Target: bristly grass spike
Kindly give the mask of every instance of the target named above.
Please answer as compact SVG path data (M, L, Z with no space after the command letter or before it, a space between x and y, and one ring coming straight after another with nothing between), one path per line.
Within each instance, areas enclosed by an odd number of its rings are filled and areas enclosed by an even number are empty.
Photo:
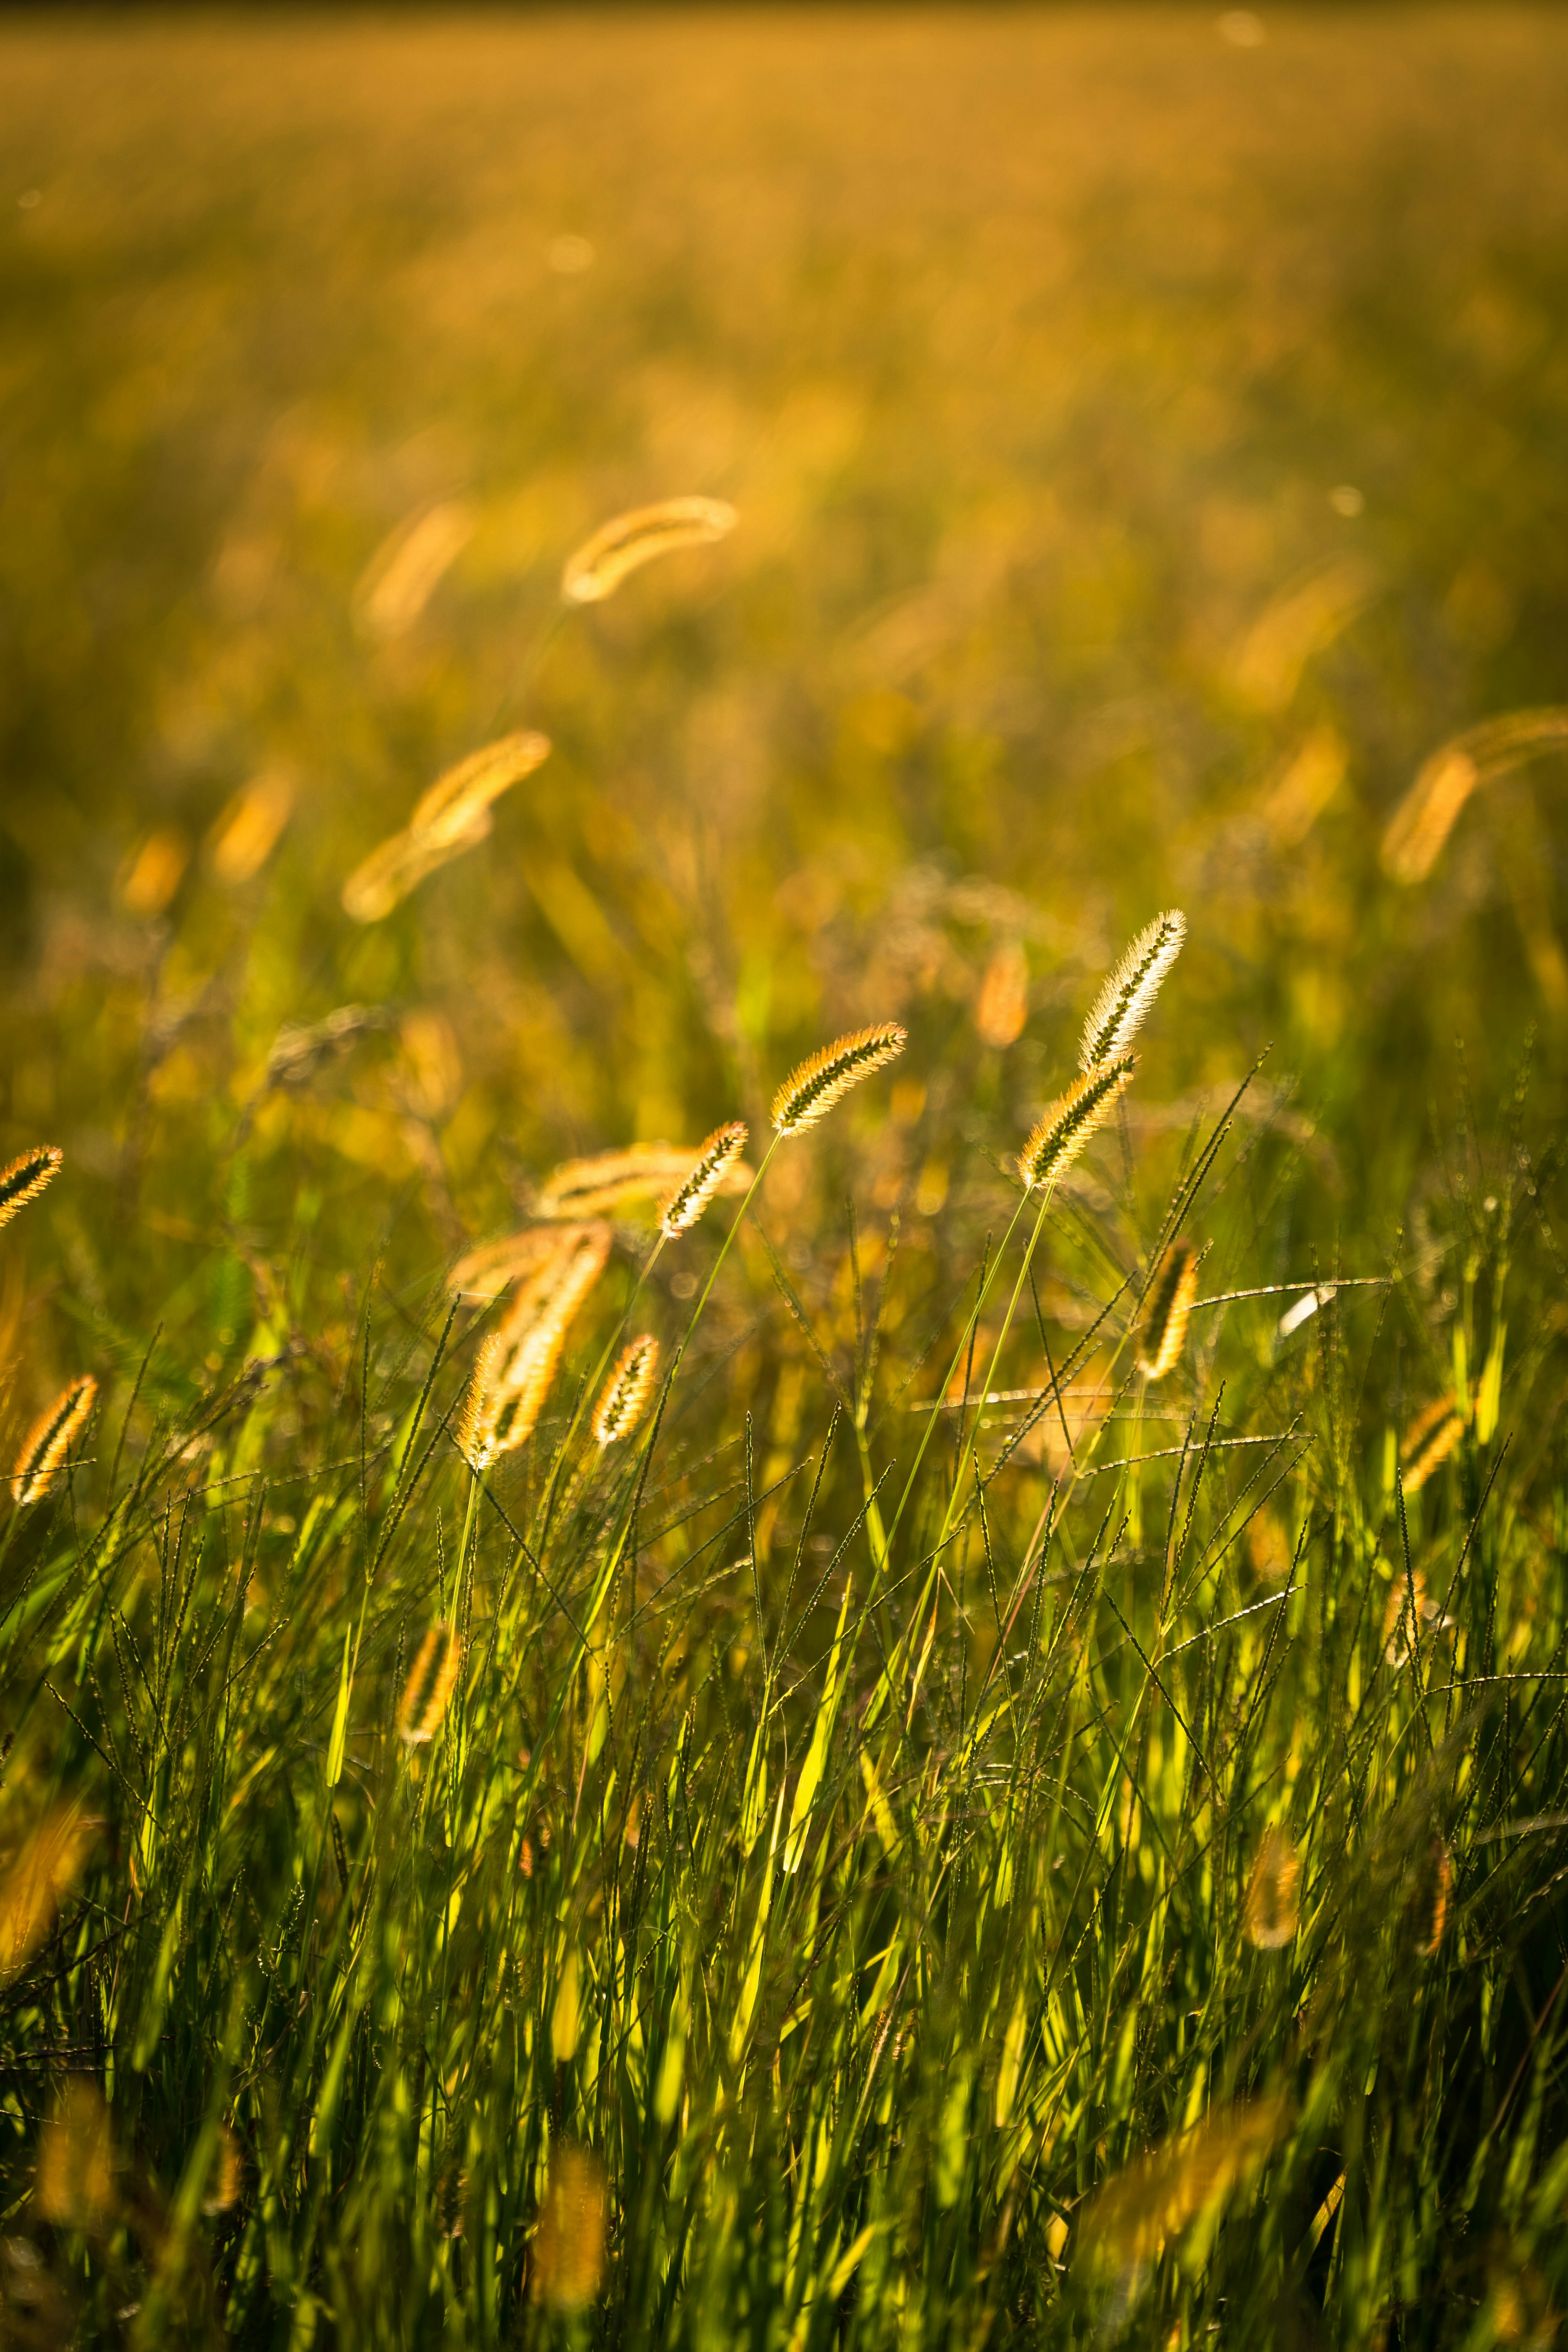
M39 1145L21 1154L0 1171L0 1227L5 1224L26 1204L43 1191L63 1162L63 1153L59 1147Z
M1017 1160L1018 1171L1026 1192L1056 1182L1100 1128L1134 1072L1137 1057L1129 1052L1079 1077L1048 1108L1030 1133Z
M1103 985L1087 1019L1080 1046L1079 1067L1086 1075L1120 1056L1129 1047L1142 1027L1163 982L1181 951L1186 934L1186 919L1179 909L1170 909L1157 917L1135 937Z
M1177 1240L1164 1253L1149 1292L1138 1340L1138 1369L1151 1383L1165 1377L1179 1361L1197 1286L1198 1260L1192 1244Z
M601 526L569 559L563 572L562 596L568 604L584 604L605 600L633 572L660 556L685 548L713 543L727 536L738 520L735 509L723 501L700 496L682 496L626 511Z
M98 1383L91 1374L84 1374L68 1383L27 1431L12 1475L12 1491L18 1505L25 1507L46 1496L65 1463L71 1444L90 1416L98 1393Z
M694 1163L659 1206L659 1230L668 1239L688 1231L699 1219L709 1203L732 1176L748 1139L748 1129L744 1122L733 1121L716 1129L702 1144Z
M853 1087L902 1053L907 1043L907 1031L898 1023L880 1023L845 1035L811 1055L795 1069L776 1092L771 1108L772 1121L780 1138L798 1134L817 1122Z
M658 1339L645 1333L629 1341L605 1383L594 1414L592 1425L594 1439L602 1449L629 1434L643 1418L654 1390L659 1353Z
M461 1668L462 1644L452 1624L441 1620L426 1631L411 1668L398 1708L396 1722L397 1737L410 1748L431 1742L443 1720Z

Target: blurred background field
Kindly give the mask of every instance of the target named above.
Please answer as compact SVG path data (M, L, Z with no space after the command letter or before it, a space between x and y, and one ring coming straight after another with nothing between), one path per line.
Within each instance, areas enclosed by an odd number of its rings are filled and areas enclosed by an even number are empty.
M1278 2345L1547 2342L1568 2297L1563 1812L1568 1532L1561 1187L1568 1033L1562 829L1568 570L1568 16L1528 9L1124 8L0 17L0 1158L58 1143L65 1165L0 1251L0 1441L91 1373L100 1413L0 1527L0 2028L1 2312L19 2341L94 2340L575 2341L658 2345L1001 2344L1061 2329ZM647 1214L608 1223L538 1433L479 1475L450 1443L483 1314L447 1297L453 1262L533 1216L558 1161L748 1118L759 1161L774 1085L836 1032L896 1018L909 1050L771 1164L654 1436L590 1445L580 1409L629 1303L672 1360L730 1207L650 1256ZM1024 1135L1075 1071L1082 1015L1123 941L1170 906L1191 926L1125 1100L1050 1203L1033 1271L995 1274ZM343 885L453 762L521 727L552 743L477 840L372 920L344 910ZM607 517L693 494L733 505L736 527L565 611L562 566ZM1176 1232L1206 1253L1191 1327L1134 1372L1136 1306ZM1481 723L1535 709L1536 738L1432 762ZM1268 2165L1256 2221L1217 2236L1219 2209Z
M55 1137L89 1180L77 1234L108 1313L195 1276L226 1223L289 1212L301 1169L345 1232L407 1183L430 1265L570 1150L704 1131L836 1025L897 1013L912 1025L911 1076L946 1087L997 941L1028 955L1031 1024L987 1084L1004 1141L1066 1066L1072 1005L1125 931L1171 900L1192 916L1183 1014L1156 1046L1158 1094L1184 1102L1233 1077L1272 1039L1264 1084L1316 1129L1321 1215L1369 1229L1400 1211L1433 1092L1454 1098L1458 1062L1511 1067L1530 1024L1554 1106L1568 989L1560 928L1561 756L1478 795L1423 885L1401 889L1379 866L1382 829L1426 754L1474 719L1562 696L1568 605L1568 25L1552 10L858 12L441 17L9 17L0 29L6 184L0 233L1 1147ZM442 768L509 723L552 736L548 765L499 806L493 836L368 930L344 920L340 884ZM569 625L509 700L573 545L617 509L681 491L724 497L742 518L724 547L673 559ZM934 1105L879 1144L882 1202L922 1180L926 1210L963 1197L970 1114ZM275 1036L349 1002L384 1024L258 1100ZM258 778L286 821L217 851L225 810ZM237 1121L250 1108L244 1201L226 1194Z

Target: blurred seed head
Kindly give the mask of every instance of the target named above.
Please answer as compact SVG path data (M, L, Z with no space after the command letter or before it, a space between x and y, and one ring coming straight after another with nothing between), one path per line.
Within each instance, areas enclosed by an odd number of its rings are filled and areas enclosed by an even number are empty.
M734 509L723 501L703 497L679 497L622 513L600 528L569 558L563 573L562 595L568 604L589 604L605 599L633 572L660 556L685 548L715 542L728 535L739 519Z
M108 2217L113 2201L113 2149L109 2115L99 2085L80 2076L68 2076L45 2126L39 2147L35 2199L42 2216L58 2225L81 2230L92 2230Z
M367 640L387 642L405 633L422 614L439 583L471 538L479 521L475 509L466 501L454 499L427 506L405 518L381 544L362 574L353 593L352 611L356 631Z
M1249 1560L1255 1574L1269 1583L1284 1584L1289 1579L1293 1563L1292 1550L1285 1528L1277 1514L1267 1506L1258 1511L1248 1522L1247 1538Z
M604 2272L606 2212L605 2185L602 2168L592 2153L569 2144L558 2143L551 2150L549 2180L533 2249L531 2273L533 2294L549 2307L563 2313L580 2311L593 2302Z
M442 1723L462 1665L462 1645L453 1627L443 1620L426 1630L408 1676L397 1713L396 1728L399 1738L409 1748L431 1742Z
M119 883L118 895L125 912L147 920L162 913L174 896L188 863L189 847L182 833L172 827L160 829L148 835L129 860Z
M1425 879L1431 871L1468 798L1481 784L1495 781L1539 753L1568 745L1568 706L1545 706L1513 712L1482 722L1451 740L1426 761L1389 822L1382 841L1384 870L1395 881L1409 886Z
M96 1826L75 1807L65 1806L50 1810L26 1838L0 1877L0 1979L17 1973L49 1933L93 1843Z
M1300 1869L1299 1854L1288 1833L1277 1824L1266 1830L1247 1891L1243 1924L1246 1938L1259 1949L1281 1948L1294 1940L1299 1922L1298 1902Z
M1417 1492L1452 1454L1462 1437L1467 1418L1455 1399L1447 1398L1435 1401L1419 1413L1407 1430L1401 1451L1401 1478L1406 1496Z
M276 770L257 776L230 800L213 824L205 844L205 860L213 874L226 886L237 887L250 880L267 862L282 834L294 806L294 787L288 776Z
M1021 941L1013 939L998 945L992 954L982 981L974 1014L976 1031L984 1043L1000 1051L1015 1043L1026 1024L1028 1013L1028 969L1026 953Z
M1191 2130L1173 2137L1105 2184L1086 2205L1078 2223L1078 2243L1083 2259L1093 2268L1121 2275L1142 2271L1170 2241L1207 2210L1215 2209L1255 2177L1291 2122L1289 2106L1281 2095L1217 2110Z

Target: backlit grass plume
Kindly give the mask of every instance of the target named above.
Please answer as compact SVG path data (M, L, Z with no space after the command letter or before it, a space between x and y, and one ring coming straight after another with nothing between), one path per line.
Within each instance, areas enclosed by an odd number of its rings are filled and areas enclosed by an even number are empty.
M1164 980L1181 950L1186 933L1186 919L1180 910L1171 909L1160 915L1135 937L1101 988L1087 1020L1080 1045L1079 1067L1087 1075L1123 1054L1140 1030Z
M408 1748L430 1743L443 1720L461 1668L462 1644L453 1626L443 1621L428 1628L422 1639L402 1694L396 1718L397 1736Z
M542 1327L558 1323L563 1335L603 1272L610 1253L611 1234L608 1225L592 1223L559 1229L560 1245L552 1255L542 1260L521 1284L497 1330L504 1349L510 1357ZM521 1375L510 1360L499 1375L502 1387L517 1387Z
M1406 886L1421 881L1430 873L1465 803L1475 790L1522 764L1537 753L1568 745L1568 706L1547 706L1516 711L1486 720L1455 737L1427 758L1387 824L1382 845L1382 865L1392 878Z
M777 1090L772 1105L772 1120L780 1137L797 1134L816 1122L853 1087L900 1055L907 1045L907 1033L899 1023L882 1023L848 1034L805 1060Z
M1455 1450L1463 1433L1466 1416L1453 1399L1440 1399L1422 1410L1406 1433L1401 1456L1401 1475L1405 1492L1408 1495L1417 1492Z
M569 559L563 572L562 595L568 604L584 604L605 600L636 570L665 554L688 547L714 543L729 534L738 519L735 509L725 502L704 497L684 495L622 513L601 527Z
M443 773L416 803L406 831L417 841L465 847L491 830L490 805L506 791L535 771L548 756L552 747L546 736L532 730L522 730L506 736L473 752Z
M546 1180L532 1206L541 1218L596 1217L643 1201L662 1200L683 1189L718 1138L713 1137L697 1150L661 1143L645 1143L563 1163ZM752 1173L738 1158L739 1145L720 1171L714 1190L743 1190ZM740 1145L744 1144L746 1130L740 1128ZM723 1128L717 1136L730 1136L733 1130Z
M1190 1244L1180 1240L1170 1246L1163 1256L1146 1301L1138 1339L1138 1369L1150 1381L1159 1381L1173 1370L1181 1357L1188 1320L1196 1293L1198 1266L1196 1254Z
M1086 2208L1079 2226L1079 2242L1086 2258L1094 2265L1137 2273L1156 2257L1167 2242L1206 2210L1216 2208L1257 2174L1290 2120L1285 2101L1274 2096L1215 2111L1192 2128L1137 2159L1097 2191Z
M1298 1925L1299 1854L1288 1834L1276 1824L1267 1829L1249 1880L1244 1908L1243 1929L1247 1940L1260 1949L1277 1949L1293 1941Z
M544 1262L556 1258L574 1244L574 1229L542 1224L523 1229L472 1249L458 1261L448 1279L448 1288L460 1297L478 1303L488 1303L498 1297L510 1285L534 1275Z
M454 1427L457 1444L472 1469L479 1473L489 1467L498 1450L495 1442L497 1414L500 1401L496 1378L506 1353L500 1333L491 1333L481 1342Z
M592 1427L595 1442L603 1448L626 1436L640 1423L654 1391L659 1352L658 1340L646 1333L629 1341L605 1383L594 1413Z
M62 1150L57 1146L36 1146L11 1161L0 1173L0 1227L9 1222L24 1205L37 1196L50 1181L64 1160Z
M18 1505L27 1506L46 1496L65 1462L70 1447L90 1416L98 1392L97 1381L86 1373L67 1385L28 1431L17 1458L12 1476L13 1494Z
M1013 1045L1023 1031L1028 1015L1028 969L1026 954L1021 940L1005 940L993 952L983 976L974 1014L976 1031L984 1043L999 1050Z
M1095 1134L1133 1073L1137 1057L1128 1052L1078 1078L1047 1110L1029 1135L1017 1160L1018 1171L1026 1191L1055 1183Z
M0 1979L18 1970L52 1928L64 1897L75 1882L93 1839L94 1826L75 1805L49 1811L30 1834L0 1882Z
M674 1237L694 1225L710 1201L730 1185L744 1164L740 1158L749 1137L745 1123L734 1120L714 1130L703 1143L694 1163L690 1164L659 1207L659 1229L666 1237Z

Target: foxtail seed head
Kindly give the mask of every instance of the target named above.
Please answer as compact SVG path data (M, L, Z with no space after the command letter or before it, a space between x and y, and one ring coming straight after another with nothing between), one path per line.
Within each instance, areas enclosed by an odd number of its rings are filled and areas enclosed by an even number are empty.
M1279 1948L1291 1942L1297 1931L1300 1862L1297 1851L1286 1832L1273 1824L1265 1832L1248 1885L1244 1910L1244 1932L1248 1941L1262 1950Z
M593 1435L602 1448L629 1434L643 1417L653 1392L659 1352L658 1339L645 1333L627 1344L604 1386L593 1419Z
M1048 1108L1031 1132L1018 1159L1018 1171L1026 1191L1055 1183L1100 1126L1133 1073L1137 1057L1127 1053L1078 1078Z
M776 1092L772 1107L772 1120L780 1137L794 1135L815 1124L854 1086L904 1051L908 1034L899 1023L882 1023L847 1034L804 1061Z
M746 1124L734 1120L713 1131L703 1143L695 1161L659 1206L660 1233L671 1238L691 1228L732 1172L749 1138Z
M693 1148L647 1142L574 1160L558 1166L543 1182L532 1203L533 1213L540 1218L558 1219L603 1215L637 1202L659 1201L692 1170Z
M1189 1317L1197 1292L1197 1255L1190 1244L1178 1240L1164 1254L1149 1293L1139 1336L1138 1370L1151 1381L1161 1380L1174 1368L1181 1354Z
M43 1191L63 1161L63 1152L57 1146L35 1146L0 1170L0 1227L10 1221L22 1207Z
M496 1376L504 1349L500 1335L492 1332L480 1344L455 1426L455 1434L459 1450L474 1472L482 1474L495 1456L495 1426L497 1403Z
M735 509L721 500L686 495L627 511L604 525L569 558L563 573L562 594L567 604L588 604L606 599L630 573L662 555L687 547L712 543L727 536L738 520Z
M396 1728L399 1738L409 1748L430 1742L442 1722L461 1667L462 1644L454 1628L443 1621L429 1628L424 1635L405 1685L397 1713Z
M1402 1484L1406 1496L1418 1491L1456 1448L1463 1433L1466 1416L1453 1399L1440 1399L1426 1408L1409 1427L1402 1452Z
M18 1505L26 1507L46 1496L67 1458L71 1444L89 1418L99 1388L92 1375L82 1375L67 1386L29 1430L17 1458L12 1476L13 1494Z
M1162 913L1134 939L1100 990L1086 1023L1080 1047L1080 1069L1088 1074L1123 1053L1139 1032L1165 978L1180 952L1186 934L1186 919L1180 909Z
M420 844L466 846L491 829L490 803L540 766L551 751L550 740L534 730L524 730L509 735L473 752L442 774L416 803L406 832Z
M1022 941L1010 939L997 947L991 957L983 978L974 1013L975 1029L984 1043L1000 1051L1012 1045L1022 1033L1028 1016L1028 964Z

